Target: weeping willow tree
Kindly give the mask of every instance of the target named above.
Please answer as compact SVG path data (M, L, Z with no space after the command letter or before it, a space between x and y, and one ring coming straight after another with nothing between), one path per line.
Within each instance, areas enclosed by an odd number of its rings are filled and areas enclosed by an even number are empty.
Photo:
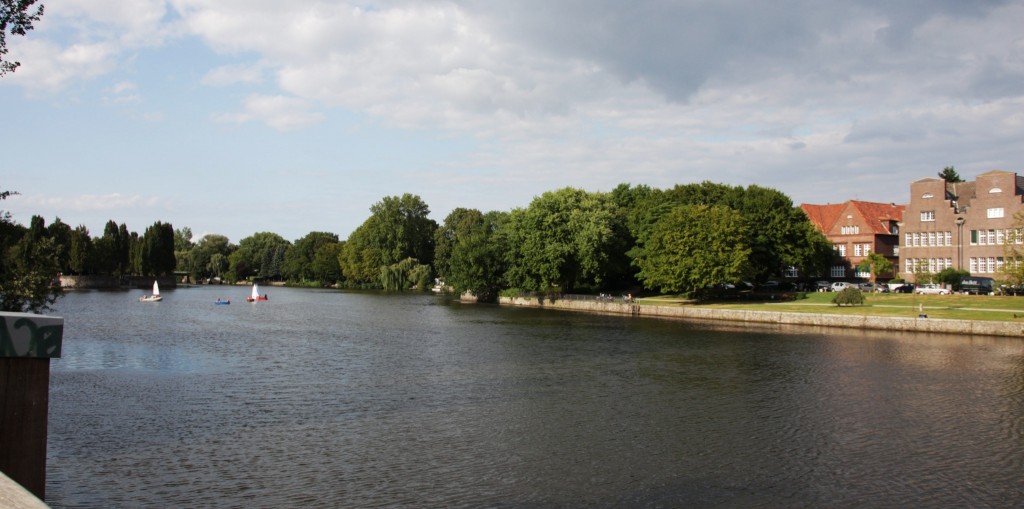
M380 281L383 289L390 292L397 291L403 291L408 288L414 287L418 290L423 291L427 290L430 286L432 270L429 265L420 264L417 259L409 257L395 264L380 267Z

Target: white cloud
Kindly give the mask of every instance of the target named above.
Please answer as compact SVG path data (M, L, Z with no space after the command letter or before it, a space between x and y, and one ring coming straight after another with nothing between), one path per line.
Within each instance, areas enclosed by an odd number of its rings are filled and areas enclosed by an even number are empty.
M162 199L154 196L130 195L124 195L116 193L101 195L53 196L38 196L21 198L28 204L48 209L59 209L77 211L105 211L117 209L144 207L154 207L162 205Z
M278 130L286 131L314 125L322 122L325 118L323 114L309 111L310 106L307 101L290 97L280 96L250 95L245 101L245 111L240 113L222 114L215 115L214 119L219 122L242 123L259 120Z

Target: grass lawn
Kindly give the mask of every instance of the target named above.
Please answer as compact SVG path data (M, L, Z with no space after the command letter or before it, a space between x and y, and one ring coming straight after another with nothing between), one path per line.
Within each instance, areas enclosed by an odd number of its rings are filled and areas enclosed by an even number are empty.
M865 303L861 306L846 306L838 307L830 302L836 293L806 293L806 298L787 301L740 302L735 301L697 304L682 297L669 295L643 298L638 302L648 305L696 305L713 308L815 313L876 316L917 316L920 310L930 318L1003 321L1024 321L1024 297L999 296L950 295L882 294L865 294Z

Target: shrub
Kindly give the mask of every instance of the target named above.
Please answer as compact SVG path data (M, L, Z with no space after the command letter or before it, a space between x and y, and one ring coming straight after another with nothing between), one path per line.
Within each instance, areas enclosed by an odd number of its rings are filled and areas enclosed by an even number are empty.
M838 306L847 305L862 305L864 302L864 296L860 290L852 287L848 287L837 293L831 301Z

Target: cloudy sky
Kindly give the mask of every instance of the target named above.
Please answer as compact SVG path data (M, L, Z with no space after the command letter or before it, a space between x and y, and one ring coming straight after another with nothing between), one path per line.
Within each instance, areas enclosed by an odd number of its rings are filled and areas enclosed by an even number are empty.
M293 241L311 231L329 231L346 239L381 198L408 192L421 196L439 223L455 206L500 211L525 206L538 194L567 186L606 192L622 182L663 188L702 181L775 187L799 203L833 203L848 200L908 202L910 182L953 164L965 179L993 169L1022 171L1024 149L1024 2L949 0L782 0L778 1L538 0L503 1L125 0L44 0L45 16L26 37L8 37L9 58L23 62L18 72L0 78L0 102L7 120L0 125L0 188L22 193L0 204L24 225L33 214L89 228L96 237L110 218L140 233L157 220L191 228L196 236L220 232L235 242L255 232L271 231Z

